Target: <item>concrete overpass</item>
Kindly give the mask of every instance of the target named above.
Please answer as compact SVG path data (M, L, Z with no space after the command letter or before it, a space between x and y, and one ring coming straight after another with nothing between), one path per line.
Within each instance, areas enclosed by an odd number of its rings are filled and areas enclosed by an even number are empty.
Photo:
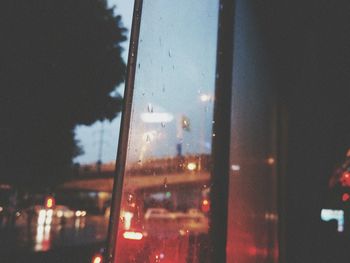
M185 171L181 173L168 173L157 175L130 175L126 177L124 181L124 185L127 191L133 192L145 189L155 188L159 188L163 186L171 187L183 185L203 184L208 183L210 179L210 175L208 171L199 172L197 171L195 172ZM58 187L59 190L80 190L93 191L112 192L113 186L114 178L110 176L96 176L92 177L80 177L73 180L68 181Z

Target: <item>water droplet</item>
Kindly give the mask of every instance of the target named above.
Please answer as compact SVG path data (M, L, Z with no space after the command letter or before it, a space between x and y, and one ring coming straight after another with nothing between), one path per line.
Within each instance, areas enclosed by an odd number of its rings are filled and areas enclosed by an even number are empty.
M163 84L162 91L163 92L165 92L165 86Z
M139 159L138 162L138 164L141 164L142 162L143 161Z
M149 143L151 142L151 138L150 135L147 134L146 138L146 142Z
M138 63L138 67L140 70L140 63Z
M171 59L172 56L172 53L170 49L169 48L168 55Z
M166 125L165 122L161 122L161 126L163 129Z
M149 113L153 113L153 105L149 103L147 108Z
M211 135L214 137L217 135L214 133Z
M175 70L175 65L172 66L173 70Z

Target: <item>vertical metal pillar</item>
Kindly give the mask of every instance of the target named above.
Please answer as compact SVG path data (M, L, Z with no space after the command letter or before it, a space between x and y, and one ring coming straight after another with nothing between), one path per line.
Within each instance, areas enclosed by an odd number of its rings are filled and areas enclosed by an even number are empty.
M226 263L226 257L227 228L228 212L228 191L230 168L230 160L231 114L233 60L234 12L234 0L220 0L219 16L218 43L216 74L216 83L214 109L213 142L212 154L213 162L211 196L210 228L209 230L211 251L210 252L210 262L215 262Z
M125 168L127 149L128 143L131 114L132 101L133 95L136 66L139 36L142 8L143 0L135 0L134 7L132 26L129 50L126 82L124 96L124 101L121 122L121 127L118 146L116 165L111 208L111 214L109 223L108 236L107 251L105 257L105 261L109 263L114 263L116 258L117 236L122 198L122 191Z

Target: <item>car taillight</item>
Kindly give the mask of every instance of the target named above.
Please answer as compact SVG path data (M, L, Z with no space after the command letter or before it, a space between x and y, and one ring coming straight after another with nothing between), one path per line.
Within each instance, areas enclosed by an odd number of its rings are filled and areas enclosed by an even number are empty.
M94 256L92 260L92 263L103 263L103 259L102 255L98 254Z
M201 207L202 212L207 213L210 211L210 201L206 199L205 198L202 202Z
M342 197L342 201L345 202L349 201L350 199L350 195L347 193L343 193Z
M123 233L123 237L126 239L133 240L141 240L143 238L143 234L140 232L127 231Z

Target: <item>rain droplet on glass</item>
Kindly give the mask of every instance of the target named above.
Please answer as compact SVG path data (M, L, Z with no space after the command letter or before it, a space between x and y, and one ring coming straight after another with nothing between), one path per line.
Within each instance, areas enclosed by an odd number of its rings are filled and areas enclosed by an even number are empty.
M149 113L153 113L153 105L150 103L149 103L147 108Z
M165 128L165 124L166 126L165 122L161 122L161 127L164 128Z
M170 49L169 48L168 55L171 59L172 56L172 53Z

